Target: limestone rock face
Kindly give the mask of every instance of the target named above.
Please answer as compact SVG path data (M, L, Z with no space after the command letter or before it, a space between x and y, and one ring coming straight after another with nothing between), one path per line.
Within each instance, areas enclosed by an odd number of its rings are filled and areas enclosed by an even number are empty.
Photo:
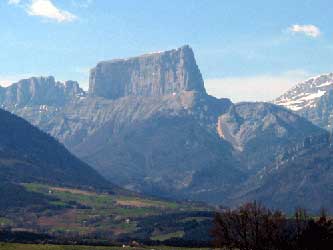
M192 90L205 94L204 83L200 71L196 63L192 49L188 46L184 46L180 48L168 51L148 54L127 59L119 59L108 61L100 62L96 67L91 70L89 88L89 95L96 96L112 99L116 99L127 96L158 96Z
M84 96L85 92L80 88L78 83L74 81L67 81L64 83L56 81L52 75L48 77L33 77L28 79L24 79L17 82L6 88L0 88L0 101L2 108L9 109L19 107L39 105L43 105L62 106L74 97L77 96Z

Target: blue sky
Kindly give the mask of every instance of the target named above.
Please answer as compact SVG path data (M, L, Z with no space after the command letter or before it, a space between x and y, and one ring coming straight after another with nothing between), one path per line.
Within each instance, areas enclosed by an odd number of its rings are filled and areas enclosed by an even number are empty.
M203 74L209 93L219 97L230 97L233 101L254 100L270 100L299 81L314 75L333 71L333 29L331 13L333 2L326 0L296 0L290 1L238 0L140 0L0 0L0 82L4 85L26 77L38 75L54 75L58 80L76 79L86 88L88 84L88 71L100 60L133 56L148 52L176 48L188 43L195 51L197 62Z

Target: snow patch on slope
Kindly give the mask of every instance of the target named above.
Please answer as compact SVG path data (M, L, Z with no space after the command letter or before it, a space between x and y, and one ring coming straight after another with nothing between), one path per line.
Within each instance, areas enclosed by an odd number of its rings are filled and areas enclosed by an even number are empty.
M316 107L317 101L329 91L333 89L333 73L323 75L311 78L304 82L298 84L293 88L272 102L274 103L283 106L294 111L300 111L306 108L312 108Z

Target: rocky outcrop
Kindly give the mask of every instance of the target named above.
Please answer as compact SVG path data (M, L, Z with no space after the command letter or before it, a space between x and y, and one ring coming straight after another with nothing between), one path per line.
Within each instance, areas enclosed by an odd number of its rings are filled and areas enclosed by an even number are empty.
M28 79L20 80L19 82L15 83L8 87L0 89L0 103L2 108L9 109L20 107L29 106L39 105L48 106L62 106L76 96L84 96L85 92L80 88L78 83L74 81L67 81L64 83L56 81L52 75L48 77L33 77Z
M204 84L202 76L196 63L192 49L188 46L184 46L180 48L173 50L148 54L137 57L100 62L91 72L90 76L89 93L92 96L97 96L112 99L128 96L158 96L193 90L201 93L205 93Z

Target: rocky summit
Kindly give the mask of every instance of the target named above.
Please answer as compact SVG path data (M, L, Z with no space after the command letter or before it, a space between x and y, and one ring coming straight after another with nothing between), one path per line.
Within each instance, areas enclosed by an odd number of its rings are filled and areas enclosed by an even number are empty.
M159 96L193 90L200 92L205 92L203 79L196 63L192 49L188 46L184 46L178 49L162 52L158 52L147 54L137 57L125 59L119 59L108 61L98 63L96 67L91 70L89 88L89 94L92 96L97 96L109 99L115 99L127 96Z

